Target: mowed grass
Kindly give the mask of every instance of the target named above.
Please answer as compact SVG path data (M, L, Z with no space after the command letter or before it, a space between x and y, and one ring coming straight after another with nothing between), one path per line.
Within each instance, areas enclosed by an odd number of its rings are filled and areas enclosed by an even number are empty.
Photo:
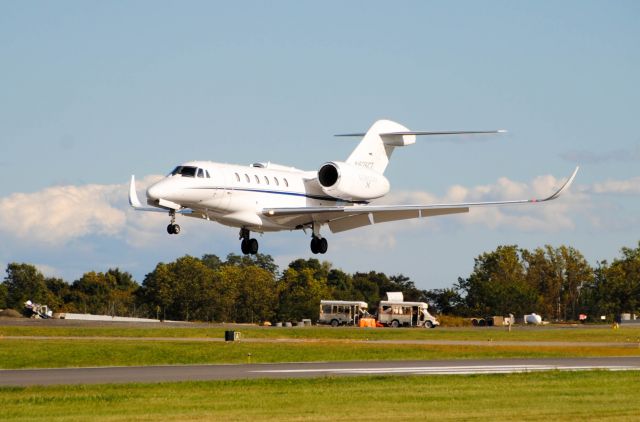
M560 372L551 372L502 375L385 377L381 376L276 380L257 380L46 387L0 388L0 420L8 421L44 418L48 421L76 421L95 420L108 421L245 420L313 421L318 420L460 420L637 420L640 410L637 392L640 387L640 372Z
M474 358L541 358L564 357L627 356L640 356L640 348L618 347L597 347L501 346L490 345L489 341L485 346L467 345L391 344L387 343L334 341L284 342L260 342L256 343L244 342L160 341L127 341L104 339L56 340L30 340L6 338L0 341L0 369L68 367L159 365L173 364L269 363L278 362L375 360L469 359Z
M239 330L244 338L255 339L320 339L351 340L418 340L523 341L584 342L640 342L640 327L623 326L615 331L608 326L514 326L510 333L505 327L465 327L455 328L439 327L435 329L411 328L394 329L388 328L323 327L296 327L290 328L260 327L248 325L213 325L209 327L194 327L174 326L158 327L154 325L147 328L120 326L109 327L75 326L50 326L44 323L27 326L0 326L0 337L21 336L99 337L156 337L179 338L223 338L225 330Z

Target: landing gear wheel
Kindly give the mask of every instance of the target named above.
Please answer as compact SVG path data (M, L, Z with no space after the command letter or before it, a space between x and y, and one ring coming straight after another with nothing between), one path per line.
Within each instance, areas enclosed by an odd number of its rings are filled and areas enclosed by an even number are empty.
M253 238L248 241L248 250L250 254L255 255L258 253L259 246L258 241L254 238Z
M250 238L252 239L242 239L241 246L241 250L243 254L247 255L252 254L250 255L254 255L258 253L259 246L258 241L254 238Z
M250 253L248 247L248 243L247 239L243 239L241 243L241 250L244 255L248 255Z
M328 248L328 243L326 239L327 238L320 238L318 244L318 251L320 254L324 254L327 252Z
M180 230L180 226L176 224L169 224L167 227L167 232L170 234L179 234L181 229Z
M328 243L326 239L313 236L311 241L310 248L312 253L317 254L323 254L327 252L328 248Z

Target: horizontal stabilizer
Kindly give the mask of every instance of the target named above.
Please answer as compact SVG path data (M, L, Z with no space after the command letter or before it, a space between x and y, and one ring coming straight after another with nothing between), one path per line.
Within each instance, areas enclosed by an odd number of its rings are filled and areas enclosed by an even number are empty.
M507 133L508 130L500 129L498 130L489 130L467 131L403 131L380 133L379 136L396 136L411 135L426 136L449 135L458 135L481 134L486 134ZM339 134L333 135L336 137L362 137L367 133L350 133L348 134Z

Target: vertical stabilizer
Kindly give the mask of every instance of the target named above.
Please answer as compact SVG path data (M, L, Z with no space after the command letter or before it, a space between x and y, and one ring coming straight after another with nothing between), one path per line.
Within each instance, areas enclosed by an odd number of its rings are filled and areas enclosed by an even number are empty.
M410 132L407 128L398 123L388 120L378 120L368 130L361 141L348 158L346 162L351 165L368 168L381 174L385 171L394 148L401 145L396 142L390 142L392 137L380 135L401 132ZM413 138L411 139L405 139L402 145L406 145L415 141L415 136L410 135L406 135L402 138Z

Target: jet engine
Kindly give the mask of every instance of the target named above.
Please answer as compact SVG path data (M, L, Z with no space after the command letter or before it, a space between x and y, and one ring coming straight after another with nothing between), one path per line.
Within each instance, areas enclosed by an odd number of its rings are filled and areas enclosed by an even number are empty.
M367 168L356 166L342 162L335 161L326 163L318 170L318 181L324 193L330 196L341 199L346 200L360 201L373 199L381 197L388 193L390 189L389 181L381 174Z

